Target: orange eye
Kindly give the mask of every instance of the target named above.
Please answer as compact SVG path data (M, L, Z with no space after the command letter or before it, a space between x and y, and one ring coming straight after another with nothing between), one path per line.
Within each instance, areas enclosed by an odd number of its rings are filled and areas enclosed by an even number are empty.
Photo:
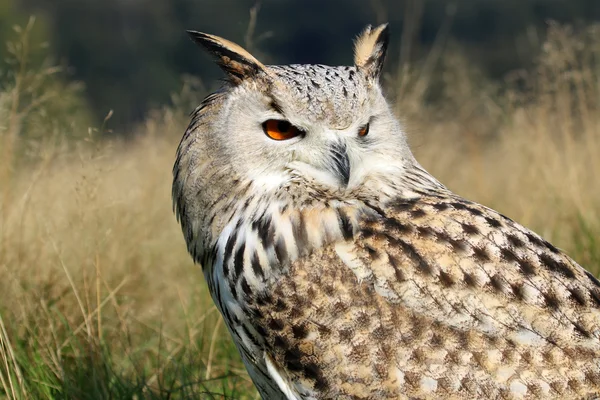
M367 124L360 128L359 132L358 133L359 136L362 137L366 136L369 132L369 125L367 122Z
M300 130L287 121L283 120L268 120L263 123L263 129L266 135L272 139L280 141L291 139L303 133Z

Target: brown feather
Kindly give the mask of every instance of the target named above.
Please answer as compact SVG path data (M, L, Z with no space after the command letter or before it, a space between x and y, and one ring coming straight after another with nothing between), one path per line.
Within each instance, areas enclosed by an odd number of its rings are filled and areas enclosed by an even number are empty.
M400 398L404 396L422 398L514 398L525 389L528 398L572 398L600 392L600 383L592 379L600 361L600 306L591 299L598 290L582 268L564 254L552 252L541 238L521 226L482 206L455 198L440 199L424 197L407 209L385 208L386 217L362 219L358 235L344 248L331 244L293 263L288 274L280 278L270 291L284 304L277 307L267 304L256 307L262 317L253 322L266 331L266 351L292 381L317 391L324 398ZM488 262L481 262L473 256L476 248L485 249L489 257ZM518 264L525 260L531 264L532 274L525 274ZM339 251L350 251L354 261L349 266ZM536 244L525 246L514 238L528 242L527 234L535 239ZM394 224L409 224L411 229L394 230ZM524 297L514 293L513 287L526 291ZM418 210L421 217L415 221L410 215ZM487 220L499 222L500 228L492 227ZM269 329L273 321L278 321L277 330ZM479 226L479 233L464 227ZM507 258L503 250L509 250L513 256ZM573 290L580 294L573 299Z
M255 76L261 72L267 73L266 67L252 55L240 46L232 42L217 36L195 31L187 31L194 42L205 48L208 52L216 58L217 63L228 75L232 83L239 84L244 80Z
M389 41L389 30L387 24L383 24L375 28L369 25L365 29L357 38L355 42L354 53L354 61L356 66L360 69L364 71L366 75L372 78L378 78L381 72L385 58Z

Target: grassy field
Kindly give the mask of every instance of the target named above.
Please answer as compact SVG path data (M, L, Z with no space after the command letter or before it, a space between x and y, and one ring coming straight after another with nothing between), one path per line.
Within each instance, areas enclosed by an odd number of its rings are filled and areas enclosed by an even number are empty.
M17 61L12 84L0 91L0 396L12 399L64 398L85 399L258 398L210 298L199 267L192 264L171 209L170 184L175 150L198 93L189 85L174 100L174 107L157 111L135 130L134 141L103 140L103 128L87 130L85 115L73 114L73 104L56 105L77 89L51 80L51 66L30 71ZM600 53L599 26L578 31L550 25L547 41L539 46L539 62L528 71L517 71L503 84L486 82L465 60L458 45L421 63L402 63L396 72L384 76L384 84L406 126L417 159L446 185L466 197L492 207L542 234L595 274L600 272ZM25 41L15 48L16 60L22 59Z

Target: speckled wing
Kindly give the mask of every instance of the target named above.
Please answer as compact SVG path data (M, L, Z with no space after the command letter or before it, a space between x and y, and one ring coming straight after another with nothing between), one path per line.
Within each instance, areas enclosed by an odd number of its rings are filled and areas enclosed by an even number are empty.
M286 274L280 277L266 296L253 306L257 328L264 336L265 350L274 366L300 392L316 393L317 398L355 399L404 398L584 398L600 392L600 285L595 278L556 248L525 228L492 210L459 198L424 197L413 201L401 200L351 222L352 237L326 246L294 261Z

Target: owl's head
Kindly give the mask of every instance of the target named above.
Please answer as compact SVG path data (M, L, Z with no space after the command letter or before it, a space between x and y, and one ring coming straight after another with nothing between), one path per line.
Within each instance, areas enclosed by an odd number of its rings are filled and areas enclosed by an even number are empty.
M355 41L353 66L296 65L266 66L238 45L216 36L197 32L189 32L194 41L210 52L227 75L228 84L215 99L220 106L211 109L210 122L197 137L206 147L205 157L214 158L214 162L231 171L237 179L261 183L268 187L278 187L294 176L305 177L330 189L345 190L360 186L372 173L383 172L387 174L395 168L403 168L403 163L413 161L403 133L384 98L379 81L389 39L387 24L375 28L367 27ZM206 113L198 113L192 127L202 123Z
M241 47L217 36L196 32L189 32L194 41L212 54L227 76L226 85L218 92L209 96L195 112L190 125L180 145L175 170L174 198L192 196L194 201L176 203L182 208L196 207L196 213L240 192L239 188L250 188L255 196L272 194L294 185L321 193L331 193L341 197L353 195L370 186L370 192L384 193L389 190L381 185L381 177L390 182L417 164L407 146L405 135L385 99L379 82L389 40L387 24L373 28L369 25L357 38L354 48L354 66L298 65L266 66Z

